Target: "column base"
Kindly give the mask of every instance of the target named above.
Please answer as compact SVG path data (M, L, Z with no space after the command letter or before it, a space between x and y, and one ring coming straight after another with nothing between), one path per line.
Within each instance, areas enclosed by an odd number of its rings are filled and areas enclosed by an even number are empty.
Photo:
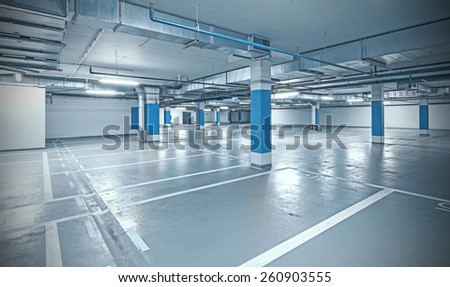
M271 169L272 165L272 161L271 152L263 153L264 154L260 153L252 152L251 155L251 167L259 169Z
M196 129L199 130L203 130L204 129L204 125L196 125Z
M372 136L372 143L383 144L384 144L384 136Z
M429 134L429 130L427 129L420 129L420 130L419 134L421 135L425 135L428 136Z

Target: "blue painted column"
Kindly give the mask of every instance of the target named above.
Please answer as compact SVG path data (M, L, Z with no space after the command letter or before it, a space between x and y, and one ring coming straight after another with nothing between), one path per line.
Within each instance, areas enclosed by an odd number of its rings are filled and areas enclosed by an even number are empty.
M150 141L159 141L160 129L159 108L159 104L152 103L150 104L147 103L145 106L146 114L146 122L147 140Z
M271 65L268 59L256 61L251 62L251 79L250 83L251 91L251 145L251 166L260 169L270 169L272 165L271 140Z
M215 123L216 125L220 125L220 109L216 109L215 112Z
M144 88L146 100L145 107L145 126L147 137L147 141L159 141L160 131L160 106L158 102L159 100L159 89L153 88Z
M429 105L428 98L419 98L419 123L420 135L429 135Z
M384 144L384 88L382 84L372 85L372 105L371 109L372 115L372 143Z
M139 126L139 107L131 107L131 129L133 129L138 130Z
M205 120L204 111L205 103L199 103L201 102L197 103L196 118L196 125L198 129L203 129L205 124Z
M169 107L165 107L164 110L164 125L166 126L170 126L171 124L171 108Z
M315 124L318 126L320 126L320 104L318 103L316 103L315 121Z

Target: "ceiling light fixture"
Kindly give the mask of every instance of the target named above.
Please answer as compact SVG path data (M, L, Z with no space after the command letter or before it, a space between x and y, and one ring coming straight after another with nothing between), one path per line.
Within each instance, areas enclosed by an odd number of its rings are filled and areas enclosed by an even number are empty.
M295 91L292 91L288 92L282 92L273 94L273 97L276 98L283 98L297 96L299 95L299 92Z
M103 84L121 85L126 86L136 86L140 84L139 82L131 80L116 79L108 78L103 78L105 79L100 79L99 82Z
M230 108L227 106L221 106L220 109L227 110Z
M103 95L107 96L120 95L124 95L126 94L122 92L118 92L113 90L86 90L86 93L92 95Z
M361 98L355 98L353 99L347 99L347 102L351 103L354 102L362 102L365 100Z
M333 100L334 98L330 96L321 96L321 98L319 99L324 100Z

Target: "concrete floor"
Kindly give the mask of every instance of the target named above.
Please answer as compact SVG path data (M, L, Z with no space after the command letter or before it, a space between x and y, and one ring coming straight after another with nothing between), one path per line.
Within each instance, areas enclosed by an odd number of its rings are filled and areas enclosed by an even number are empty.
M295 150L286 150L286 145L294 143L294 136L303 134L298 126L282 139L274 132L273 168L269 171L249 168L250 151L239 149L240 145L249 143L236 131L233 138L217 142L233 148L210 151L204 148L177 149L173 143L187 144L188 133L195 134L196 142L201 142L201 133L186 131L174 138L173 133L166 134L170 143L168 148L139 150L139 144L134 136L130 137L130 150L103 150L101 144L113 142L102 137L47 140L46 150L0 152L0 266L233 266L266 264L270 266L450 266L450 131L432 130L429 137L418 136L418 130L386 129L386 145L370 144L370 128L346 128L339 136L348 149L341 149L334 143L331 149L325 149L326 133L311 133L310 143L322 142L325 146L312 152L302 146Z

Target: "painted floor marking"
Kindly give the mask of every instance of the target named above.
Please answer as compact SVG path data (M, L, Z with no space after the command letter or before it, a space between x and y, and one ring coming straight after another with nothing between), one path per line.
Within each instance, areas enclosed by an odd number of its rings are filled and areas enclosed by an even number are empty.
M2 231L0 232L13 232L30 229L34 229L40 227L60 223L83 218L90 216L99 216L107 213L111 211L107 207L107 209L101 211L93 212L86 212L81 214L65 217L58 219L45 222L27 225L19 226L15 228L11 229L0 230Z
M75 188L74 182L72 181L67 182L69 183L70 188Z
M375 184L367 183L360 181L353 180L345 178L321 173L302 169L297 167L293 167L291 168L301 172L322 176L323 176L335 179L348 182L356 183L381 189L388 189L392 190L397 193L400 193L408 195L413 196L419 197L436 201L439 201L450 202L450 200L421 194L406 191L394 188L384 186Z
M245 167L247 165L238 165L234 166L205 171L188 174L177 176L166 178L155 180L140 183L124 186L119 187L112 189L98 191L98 193L102 193L111 191L112 190L122 190L136 187L148 185L163 182L185 178L201 175L212 173L225 170L233 169L241 167Z
M329 229L357 213L382 199L392 193L393 193L393 190L388 189L380 191L336 214L301 233L291 238L241 265L241 267L261 267L266 265L286 254Z
M44 201L49 201L53 200L53 193L52 188L50 171L49 169L48 156L47 152L43 152L43 179L44 197Z
M399 193L412 196L428 199L436 201L445 202L450 203L450 201L449 199L445 199L436 197L429 196L416 193L399 190L395 189L394 191L398 193Z
M210 188L224 185L249 179L269 174L274 171L267 171L260 173L256 174L242 177L225 181L220 182L197 187L177 192L171 193L164 195L151 198L134 202L128 203L128 204L116 207L115 210L119 210L127 207L139 205L147 203L161 200L181 195L183 195ZM275 171L279 171L281 170L277 170Z
M78 207L83 207L85 206L84 202L81 197L76 197L75 200Z
M142 252L149 250L149 247L137 233L134 229L131 229L126 232L126 233L131 240L138 249Z
M103 169L115 168L120 167L137 165L150 163L167 161L176 160L187 158L200 157L208 155L206 154L201 154L197 155L193 155L181 157L175 157L162 159L145 161L141 162L136 162L124 164L120 164L114 165L104 166L91 168L85 169L87 171Z
M62 267L62 261L60 245L58 230L56 221L54 222L45 224L46 251L46 267Z
M90 219L85 219L84 222L86 229L90 238L93 239L98 237L98 235Z

